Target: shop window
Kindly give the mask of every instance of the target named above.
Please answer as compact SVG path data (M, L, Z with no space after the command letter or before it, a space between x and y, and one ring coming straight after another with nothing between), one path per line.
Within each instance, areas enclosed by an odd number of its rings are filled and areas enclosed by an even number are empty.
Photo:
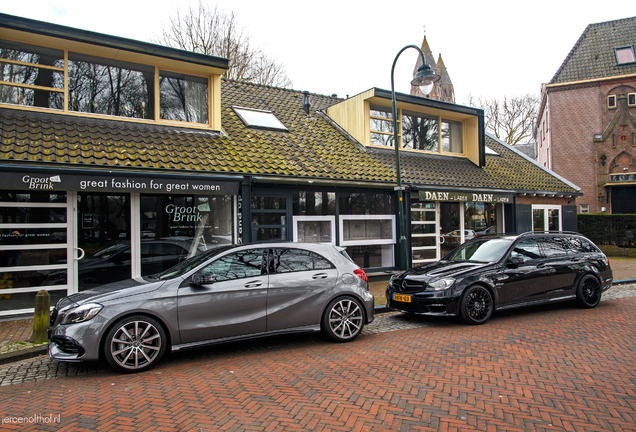
M357 215L382 214L390 214L394 212L393 207L393 196L390 194L380 193L376 194L362 193L343 193L338 195L339 210L340 214Z
M140 195L141 239L141 275L147 275L165 270L189 257L199 254L219 244L229 244L233 242L233 220L232 215L233 201L231 196L177 195Z
M292 192L293 214L297 216L330 215L336 215L336 192L330 192L298 191Z
M335 244L335 216L293 216L294 226L294 236L293 241L297 242L320 243L330 243Z
M394 265L393 254L395 240L395 215L340 215L340 246L347 246L347 252L358 265L365 268L382 267L390 267Z

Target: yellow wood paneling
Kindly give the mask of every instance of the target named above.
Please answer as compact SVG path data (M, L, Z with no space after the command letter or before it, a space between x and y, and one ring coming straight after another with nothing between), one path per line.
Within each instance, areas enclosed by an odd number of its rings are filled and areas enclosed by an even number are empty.
M65 89L44 88L36 86L11 83L4 83L9 85L63 92L65 100L65 107L63 111L50 109L8 104L0 104L0 106L16 109L40 112L55 112L74 116L107 119L138 123L167 124L195 128L221 130L221 76L226 69L218 68L171 59L81 42L3 28L0 32L0 39L60 50L64 51L65 69L53 68L65 72ZM76 112L68 109L69 101L68 86L68 51L134 63L155 66L155 119L140 119ZM208 78L208 91L210 112L209 116L210 125L172 121L160 120L159 79L159 74L162 70Z

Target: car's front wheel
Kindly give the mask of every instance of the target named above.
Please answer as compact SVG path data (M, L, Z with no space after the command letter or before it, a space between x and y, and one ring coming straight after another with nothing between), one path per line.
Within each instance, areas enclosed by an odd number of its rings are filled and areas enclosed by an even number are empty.
M601 299L602 292L601 285L598 279L590 274L583 276L578 285L576 293L576 301L579 306L585 308L593 308L597 306Z
M361 333L364 326L364 313L362 304L356 299L349 296L335 299L328 305L323 315L321 326L322 330L328 337L337 342L347 342L353 340Z
M158 363L165 352L167 340L165 331L160 323L148 316L137 315L122 318L110 329L105 338L104 349L105 358L112 367L122 372L139 372L149 369Z
M468 324L477 325L485 323L492 315L494 308L494 303L493 298L489 290L482 286L477 285L467 288L462 298L460 306L460 311L462 319Z

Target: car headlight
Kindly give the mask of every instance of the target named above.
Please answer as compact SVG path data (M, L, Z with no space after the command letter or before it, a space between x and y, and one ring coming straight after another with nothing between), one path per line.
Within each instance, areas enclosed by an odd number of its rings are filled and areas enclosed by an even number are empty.
M61 324L69 324L78 323L90 320L95 316L102 310L103 306L99 304L95 303L89 303L71 309L66 313Z
M449 288L454 284L455 280L454 278L444 278L446 279L441 279L431 283L428 285L429 289L437 291L444 290Z

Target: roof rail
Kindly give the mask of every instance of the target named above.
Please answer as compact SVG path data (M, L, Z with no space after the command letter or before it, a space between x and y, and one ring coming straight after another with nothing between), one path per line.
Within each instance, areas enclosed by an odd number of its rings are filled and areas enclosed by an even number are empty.
M578 235L582 235L578 232L572 231L550 230L547 230L549 231L532 231L526 232L519 234L520 237L523 236L535 234L561 234Z

